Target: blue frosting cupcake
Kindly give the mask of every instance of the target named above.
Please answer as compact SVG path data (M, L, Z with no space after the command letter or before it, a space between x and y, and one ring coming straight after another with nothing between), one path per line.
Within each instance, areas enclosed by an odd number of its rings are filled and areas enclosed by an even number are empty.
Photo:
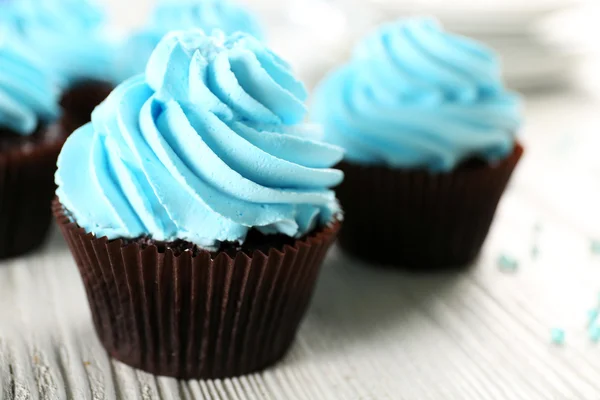
M495 162L506 157L513 151L516 133L521 123L521 102L519 96L507 90L502 83L499 61L493 51L473 40L444 32L439 24L433 19L415 19L385 25L359 43L350 62L330 74L317 88L311 117L324 125L327 140L345 148L347 161L367 165L385 165L396 168L426 168L433 171L449 171L467 159L475 157Z
M65 130L71 132L89 120L92 111L108 94L113 89L115 80L114 69L116 46L109 38L105 29L105 13L89 0L10 0L0 4L0 25L9 29L14 40L18 40L43 61L42 67L55 76L62 90L61 104L64 110L64 117L61 121Z
M44 67L55 74L64 88L70 87L82 80L92 79L113 82L114 78L111 74L113 67L114 44L110 41L104 31L105 13L93 3L87 0L10 0L0 5L0 24L10 27L15 35L19 36L44 62Z
M521 99L503 86L498 59L492 50L470 39L448 33L434 19L420 18L399 21L381 26L357 45L351 60L327 76L316 90L311 114L314 121L324 124L326 141L346 149L345 160L342 166L347 178L338 193L347 215L341 237L342 246L361 257L377 261L415 267L466 264L476 256L486 235L499 199L522 150L515 140L521 121Z
M218 29L226 34L232 34L239 31L252 35L260 40L263 36L263 31L258 21L249 11L229 0L159 0L159 4L155 8L146 26L131 36L120 50L117 75L123 80L145 71L146 64L150 55L163 36L173 30L199 28L209 34Z
M58 160L55 214L84 278L99 337L111 355L128 364L156 374L188 378L220 378L248 373L268 366L282 357L290 346L309 301L323 257L338 233L340 209L332 188L342 180L344 174L330 167L342 159L342 149L316 140L320 129L304 123L306 90L292 74L288 65L256 39L243 33L209 36L200 30L174 31L163 38L151 56L145 73L123 82L94 112L92 122L78 129L67 141ZM143 299L159 299L160 306L147 306ZM144 319L149 325L120 323ZM113 308L106 300L113 299L121 305Z
M39 59L35 53L18 41L11 37L6 29L0 28L0 129L4 132L27 136L32 135L40 126L56 119L59 115L58 96L59 91L57 86L55 77L43 68L43 60Z
M38 59L34 53L11 35L6 28L0 27L0 178L0 251L0 259L21 255L38 247L43 241L51 221L50 205L55 187L52 178L55 170L56 160L65 137L58 132L46 130L46 126L56 119L59 115L58 95L59 91L54 77L43 68L43 60Z
M342 172L327 168L341 160L342 149L311 140L306 133L313 127L303 125L305 89L289 72L289 67L254 38L241 33L228 37L210 37L198 30L170 33L157 47L148 63L145 75L139 75L121 84L93 114L92 121L70 137L60 155L56 178L58 197L80 226L100 237L117 238L135 238L145 235L161 241L185 240L206 248L215 248L222 242L243 241L250 227L265 233L280 233L296 238L329 221L339 210L333 191L327 189L342 181Z

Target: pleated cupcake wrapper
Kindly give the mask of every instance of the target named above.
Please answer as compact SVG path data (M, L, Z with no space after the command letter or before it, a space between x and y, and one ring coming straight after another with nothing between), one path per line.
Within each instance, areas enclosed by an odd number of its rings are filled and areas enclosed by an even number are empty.
M477 257L488 233L500 199L515 168L523 153L523 148L518 144L513 153L499 164L479 167L462 167L450 173L433 174L422 170L410 170L360 166L344 162L338 167L345 172L345 180L336 191L345 212L344 224L339 237L340 246L347 252L365 260L390 266L401 266L408 269L427 270L466 266Z
M267 255L258 251L249 256L240 251L233 259L223 252L212 258L207 251L193 257L189 250L176 257L170 249L161 254L154 245L142 250L138 244L123 245L121 240L109 241L105 238L98 239L70 221L59 201L54 200L53 211L77 263L85 285L97 334L110 356L129 365L155 374L187 379L196 378L222 378L242 375L265 368L282 358L292 343L301 320L308 306L322 262L327 251L335 239L340 226L337 222L282 250L271 249Z
M64 140L51 143L32 143L31 148L0 151L0 259L17 256L33 250L41 245L46 237L52 219L51 204L55 191L54 176L57 158Z

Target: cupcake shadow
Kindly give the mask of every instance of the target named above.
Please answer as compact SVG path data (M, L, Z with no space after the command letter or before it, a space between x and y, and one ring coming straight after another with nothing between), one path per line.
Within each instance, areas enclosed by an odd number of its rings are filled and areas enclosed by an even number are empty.
M43 253L53 256L64 255L64 253L68 251L68 247L66 242L57 224L53 221L50 227L47 237L41 250Z
M416 325L421 324L426 316L422 313L429 303L441 301L456 296L456 292L460 290L457 284L465 276L459 273L416 274L395 269L383 268L373 268L343 253L339 248L334 248L324 265L311 307L298 338L299 346L310 347L312 353L324 355L335 353L346 352L352 348L406 333L407 337L414 334Z

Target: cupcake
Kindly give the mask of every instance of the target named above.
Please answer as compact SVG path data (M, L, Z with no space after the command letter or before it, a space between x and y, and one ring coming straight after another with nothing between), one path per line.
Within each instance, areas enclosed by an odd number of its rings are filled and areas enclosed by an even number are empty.
M120 56L117 65L117 75L123 80L144 72L148 59L163 36L173 30L177 30L199 28L210 34L214 30L219 30L227 34L232 34L239 31L252 35L259 39L264 36L258 21L249 11L229 0L159 0L147 24L128 39L119 51Z
M521 122L521 100L503 86L498 59L491 50L473 40L444 32L436 21L429 19L411 19L382 26L358 44L350 61L324 79L316 90L311 114L314 120L324 125L326 141L344 148L346 152L340 167L347 177L337 192L346 216L339 243L346 252L368 261L420 270L464 266L476 258L487 235L500 198L523 151L515 137Z
M66 136L57 129L47 129L48 125L59 116L58 95L59 91L51 75L47 74L42 66L44 60L40 60L24 46L8 34L8 30L0 27L0 259L21 255L36 248L43 242L51 221L51 213L50 206L55 190L53 179L57 157Z
M182 378L220 378L250 373L280 360L290 346L308 304L323 259L339 228L340 207L331 189L344 178L340 171L330 168L342 159L342 149L314 140L315 127L304 124L306 91L290 72L289 66L253 37L243 34L208 36L198 29L168 33L153 52L145 73L121 83L93 113L92 120L71 135L60 154L56 179L58 188L53 210L81 273L86 289L97 333L111 357L151 373Z
M104 29L105 15L101 9L88 0L13 0L0 6L0 12L5 15L0 20L0 24L11 27L14 33L44 61L43 67L48 69L58 78L63 94L60 102L65 111L63 120L66 124L66 129L71 131L89 121L92 111L110 92L114 86L114 45L108 38Z

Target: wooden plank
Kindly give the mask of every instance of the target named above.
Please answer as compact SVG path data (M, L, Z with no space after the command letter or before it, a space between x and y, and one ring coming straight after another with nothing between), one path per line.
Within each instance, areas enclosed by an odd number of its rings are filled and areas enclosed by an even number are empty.
M54 234L44 250L27 257L0 263L0 400L84 400L151 399L170 400L215 399L253 400L264 399L328 399L486 400L522 399L597 400L600 395L600 348L590 341L586 329L586 311L597 304L600 290L600 256L590 252L590 239L600 235L600 222L572 207L572 198L584 196L586 184L600 167L580 162L587 148L597 148L597 133L581 132L580 143L565 154L559 151L562 130L569 133L573 119L589 119L593 108L568 107L564 101L547 101L543 107L533 106L535 130L531 133L531 150L503 202L483 254L473 269L453 275L417 276L375 268L356 262L335 250L328 256L309 312L299 332L296 344L282 363L264 372L229 380L181 382L136 371L107 357L96 337L78 272L58 232ZM561 153L574 172L581 180L567 186L574 192L563 198L551 185L561 185L561 181L533 182ZM507 253L519 260L518 270L510 273L497 268L498 255ZM568 334L565 345L557 346L550 342L550 328L564 328ZM531 250L535 244L540 252L533 257ZM589 126L600 127L597 117ZM532 146L543 141L542 150ZM569 179L558 174L555 179ZM583 200L576 204L587 207Z

